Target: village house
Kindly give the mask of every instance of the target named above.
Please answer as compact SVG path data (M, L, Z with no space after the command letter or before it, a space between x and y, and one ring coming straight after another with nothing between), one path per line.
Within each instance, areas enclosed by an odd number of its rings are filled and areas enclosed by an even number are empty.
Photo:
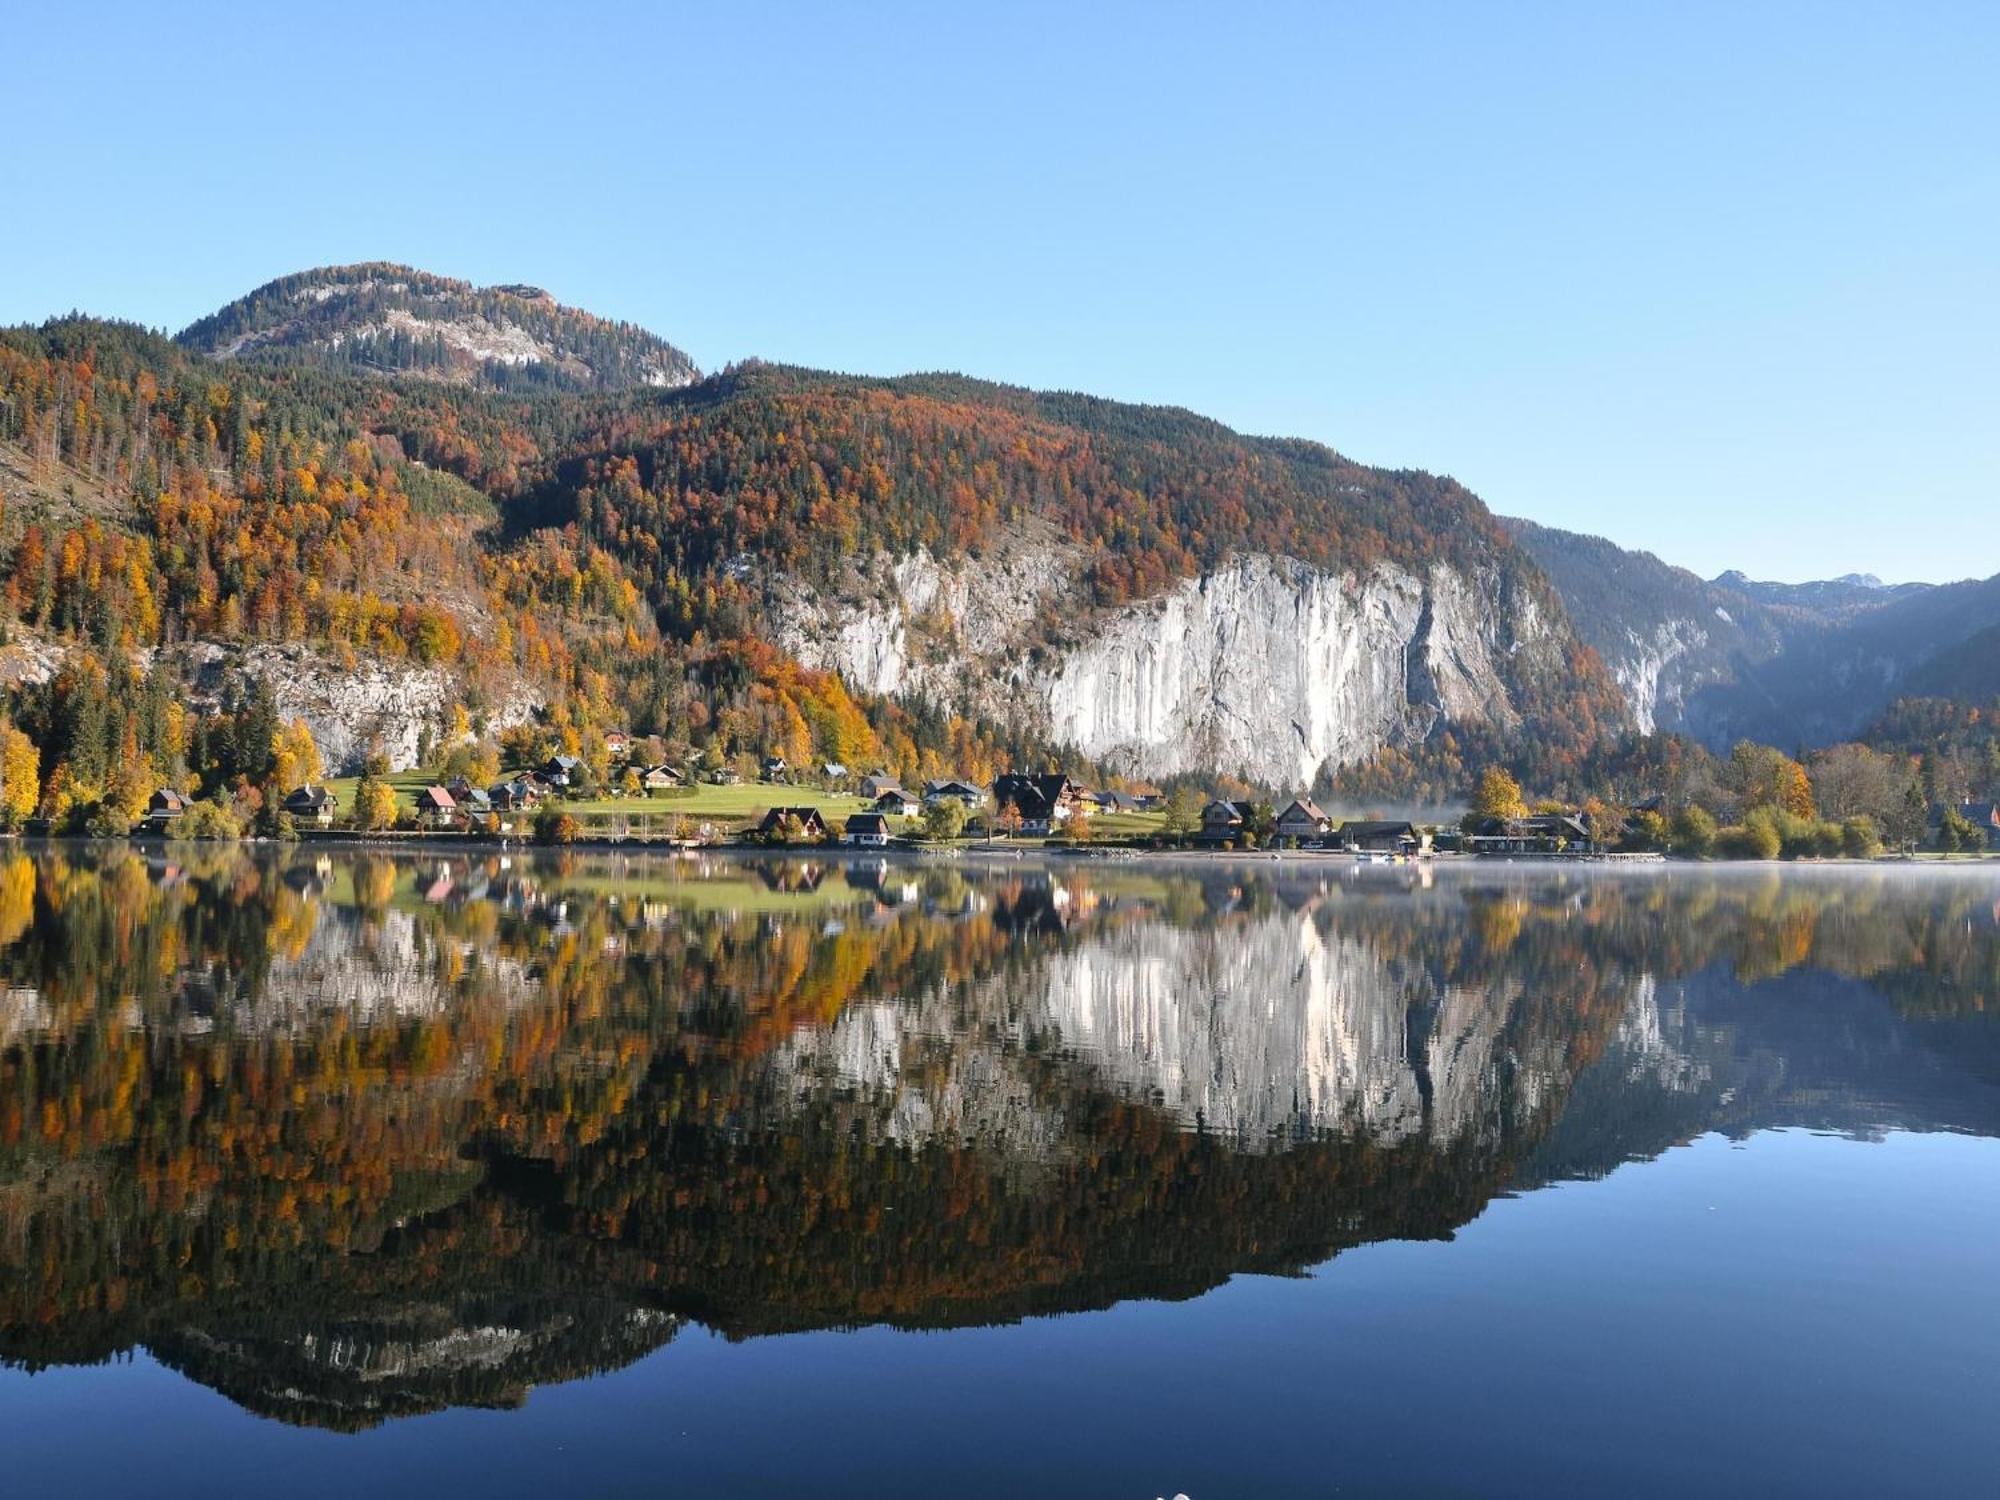
M898 786L891 785L873 800L872 807L875 812L908 816L917 813L921 806L918 799Z
M1337 836L1338 846L1351 852L1411 856L1424 855L1430 853L1430 834L1407 821L1391 820L1349 820L1341 825Z
M443 829L455 827L459 819L459 809L457 801L446 787L432 784L419 792L416 799L416 809L420 820L433 827Z
M880 813L862 812L849 816L844 826L844 839L847 844L857 847L885 847L889 841L889 830L886 817Z
M755 832L766 840L794 843L824 841L828 836L828 829L819 810L809 805L771 808L757 826Z
M496 809L509 811L532 808L540 799L540 791L529 779L518 777L512 780L500 783L489 789L488 795L491 806Z
M1473 854L1553 854L1570 849L1587 850L1595 847L1591 831L1581 818L1572 814L1545 813L1519 818L1488 817L1477 821L1463 840L1464 847Z
M307 822L323 827L330 825L335 813L335 797L325 786L307 785L295 789L286 796L282 804L282 810L296 821Z
M1280 841L1295 845L1323 840L1332 829L1332 819L1309 798L1292 800L1278 815L1275 825L1275 835Z
M548 758L539 769L540 778L551 788L566 790L583 779L585 768L581 759L575 755L557 754Z
M645 767L640 774L642 790L650 794L665 792L679 788L683 782L682 774L673 767L664 764Z
M849 770L844 764L834 761L822 763L821 770L822 779L830 786L837 786L846 781L849 775Z
M631 745L630 736L623 731L612 730L605 735L605 745L608 756L615 760L624 760L629 756Z
M764 758L761 764L761 776L765 782L780 782L787 778L789 768L786 759L780 755L774 755Z
M1208 803L1202 810L1201 826L1198 835L1202 842L1214 844L1226 843L1241 836L1250 826L1254 813L1253 805L1249 802L1218 799Z
M877 770L866 775L862 778L858 788L859 795L871 802L890 789L901 790L898 778L883 770Z
M189 804L187 798L173 788L163 787L156 790L150 797L140 827L149 832L162 832L186 813Z
M923 803L927 806L943 801L957 801L970 811L981 807L985 801L985 793L980 787L962 780L952 779L926 780L922 796Z
M1047 834L1072 817L1077 809L1079 788L1063 773L1034 774L1009 772L996 779L992 791L996 808L1003 812L1011 809L1018 817L1021 829L1025 833Z

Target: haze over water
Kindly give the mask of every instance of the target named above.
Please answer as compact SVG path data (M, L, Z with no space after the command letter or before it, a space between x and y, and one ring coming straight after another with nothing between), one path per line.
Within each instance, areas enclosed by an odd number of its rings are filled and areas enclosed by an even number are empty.
M1194 1496L1359 1493L1982 1493L2000 1461L2000 1292L2000 881L1981 871L1353 867L1340 862L1163 865L256 856L224 848L149 858L123 850L0 857L0 1419L12 1493L584 1493Z

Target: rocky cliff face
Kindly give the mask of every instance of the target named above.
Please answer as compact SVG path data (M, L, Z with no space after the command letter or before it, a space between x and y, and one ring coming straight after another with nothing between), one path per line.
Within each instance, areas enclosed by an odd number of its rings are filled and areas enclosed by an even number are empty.
M268 683L283 719L302 718L312 734L328 775L357 774L375 748L387 755L392 771L417 768L423 743L440 744L453 707L470 701L466 683L455 669L368 657L344 661L300 644L251 646L199 641L184 648L190 697L211 706L221 701L230 686L254 678ZM45 683L61 669L71 647L22 632L0 650L0 685L11 687ZM545 693L525 679L515 679L496 696L485 692L480 716L490 736L531 720L545 701ZM156 652L138 652L141 664L150 667Z
M465 686L453 669L371 658L342 663L299 645L253 647L242 650L204 642L192 648L193 688L198 695L218 698L231 677L255 677L269 683L282 717L305 720L330 775L358 773L373 748L388 756L392 771L416 768L424 741L437 744L448 722L451 708L466 701ZM520 680L484 708L485 728L492 735L529 720L543 698L530 684Z
M1417 744L1442 724L1512 727L1519 717L1514 686L1531 674L1560 671L1568 626L1496 569L1466 572L1439 564L1420 575L1386 563L1360 573L1332 573L1287 558L1247 553L1158 597L1111 611L1080 606L1080 552L1060 544L1020 537L980 560L942 563L925 552L877 559L845 590L827 593L779 579L766 592L780 642L810 664L833 668L871 692L925 697L1032 729L1141 776L1221 769L1273 787L1310 784L1321 771L1362 763L1386 747Z

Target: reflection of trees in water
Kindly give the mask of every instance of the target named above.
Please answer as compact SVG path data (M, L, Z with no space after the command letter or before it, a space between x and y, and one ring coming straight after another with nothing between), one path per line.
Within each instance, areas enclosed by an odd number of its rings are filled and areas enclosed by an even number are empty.
M1200 1292L1236 1270L1291 1271L1371 1238L1448 1235L1512 1181L1597 1172L1706 1128L1750 1129L1780 1111L1858 1129L1893 1086L1907 1122L1992 1123L1977 1079L1943 1100L1902 1015L1976 1025L1996 989L1995 909L1973 882L1496 873L1420 882L1242 872L1006 871L896 865L718 867L716 878L642 861L351 858L263 862L228 850L177 859L0 858L0 1305L0 1354L29 1364L100 1357L136 1343L259 1411L347 1427L445 1404L509 1404L531 1384L626 1362L694 1316L733 1334L882 1320L929 1327ZM1839 1002L1842 1040L1808 1037L1814 1009Z

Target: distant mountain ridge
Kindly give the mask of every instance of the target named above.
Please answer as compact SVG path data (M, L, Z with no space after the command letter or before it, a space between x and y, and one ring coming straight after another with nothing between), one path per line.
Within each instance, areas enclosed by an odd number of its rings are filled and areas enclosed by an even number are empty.
M484 288L392 263L376 262L311 270L272 281L181 331L176 342L208 357L236 360L272 359L336 369L389 374L499 390L545 388L601 391L684 386L701 375L688 355L644 329L564 306L539 287L513 283Z
M1791 748L1823 745L1858 733L1899 697L1990 697L2000 678L1992 653L2000 643L2000 577L1939 585L1912 583L1887 585L1867 574L1795 584L1756 581L1735 570L1708 581L1646 553L1516 518L1503 523L1553 582L1580 636L1602 657L1623 691L1637 728L1683 731L1718 749L1744 738Z

